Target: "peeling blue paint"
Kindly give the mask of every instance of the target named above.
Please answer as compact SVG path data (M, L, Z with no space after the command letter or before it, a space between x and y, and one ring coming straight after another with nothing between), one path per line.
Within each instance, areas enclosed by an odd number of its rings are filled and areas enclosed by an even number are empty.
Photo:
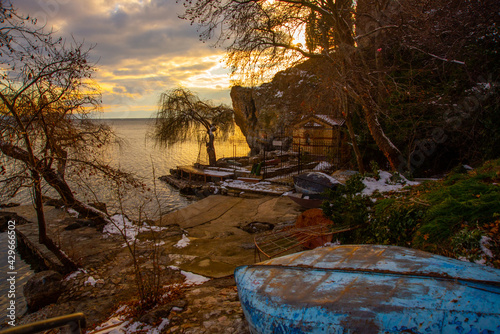
M235 270L239 296L246 317L254 333L357 333L362 332L377 333L497 333L500 325L500 270L480 266L401 247L364 245L360 246L342 246L318 249L267 261L257 265L240 267Z

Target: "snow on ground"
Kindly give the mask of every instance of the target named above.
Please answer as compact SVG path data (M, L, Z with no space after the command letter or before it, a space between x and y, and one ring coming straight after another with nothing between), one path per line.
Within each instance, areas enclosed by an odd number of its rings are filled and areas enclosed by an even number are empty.
M204 283L210 280L210 278L189 272L188 272L181 270L181 274L185 276L185 279L184 284L187 285L199 285Z
M158 334L162 332L170 322L167 318L163 318L161 323L156 327L137 321L133 322L129 315L130 311L127 306L121 306L108 320L101 324L92 331L91 334L130 334L139 332L143 333L154 334Z
M129 240L135 240L135 239L139 233L151 231L158 232L164 229L164 228L156 226L150 226L145 223L141 226L134 225L128 218L123 215L116 214L110 218L112 222L107 224L104 228L103 231L105 237L112 235L121 235L125 236Z
M184 271L179 269L179 267L173 265L168 267L174 270L180 270L180 273L185 276L185 280L183 284L184 285L188 285L190 286L195 285L199 285L211 280L210 278L189 272Z
M316 171L324 170L328 170L332 168L333 166L333 165L325 161L323 161L319 163L314 169Z
M93 285L91 286L95 287L96 283L104 283L104 280L102 279L98 279L96 280L92 277L94 276L89 276L85 282L84 281L84 285Z
M75 278L80 274L82 273L86 273L88 272L84 269L78 269L78 270L73 272L67 276L67 277L63 280L68 281Z
M273 194L281 194L291 189L281 185L274 184L270 182L265 181L261 181L257 183L253 183L247 182L240 180L227 180L221 184L221 188L225 189L229 188L244 191L253 191L266 193Z
M402 189L407 186L418 185L420 182L409 181L403 176L399 175L399 179L395 182L391 180L392 174L388 172L379 170L379 174L380 176L379 181L372 177L368 177L362 180L365 187L362 191L361 194L366 196L370 196L377 191L381 193L385 192L394 191L398 191Z
M181 239L173 246L176 248L182 248L187 247L190 243L190 239L186 236L188 235L183 234Z
M71 208L67 208L67 211L72 217L77 218L79 217L79 212L78 212L75 210Z

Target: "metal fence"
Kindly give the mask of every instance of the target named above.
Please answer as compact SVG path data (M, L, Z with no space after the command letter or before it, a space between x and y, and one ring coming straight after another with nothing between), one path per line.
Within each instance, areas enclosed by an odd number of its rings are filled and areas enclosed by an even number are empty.
M340 147L334 147L331 142L314 140L314 143L292 143L290 151L282 152L279 147L273 152L263 151L265 164L262 169L262 174L263 178L276 182L289 184L293 183L293 176L301 173L307 170L318 169L333 170L347 167L349 157L348 152Z

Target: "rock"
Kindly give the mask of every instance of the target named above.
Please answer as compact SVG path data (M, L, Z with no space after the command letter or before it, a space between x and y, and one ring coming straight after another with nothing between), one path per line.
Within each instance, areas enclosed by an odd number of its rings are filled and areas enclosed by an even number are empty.
M10 203L0 203L0 208L10 208L20 206L20 204L18 203L8 202Z
M16 226L28 223L32 223L27 220L19 216L14 212L0 212L0 232L4 232L7 231L8 227L9 221L15 221Z
M44 271L37 273L30 277L23 288L23 291L29 310L36 310L50 304L55 303L64 290L63 284L61 284L62 279L62 275L54 271L50 270L48 271Z
M63 200L61 199L55 199L46 197L44 201L44 204L48 206L53 206L57 208L62 208L65 204Z
M254 221L240 228L246 232L253 234L254 233L260 233L266 231L272 230L274 228L274 224L269 223L265 222L262 222Z
M139 320L141 322L147 323L151 325L158 323L159 319L166 318L170 315L171 312L177 310L185 308L187 304L187 300L179 299L158 307L147 313L142 316Z
M330 114L333 118L342 117L341 109L333 105L331 90L324 89L325 81L332 77L324 75L333 71L327 62L316 59L310 59L296 66L277 73L272 80L257 87L249 87L233 86L230 93L235 116L235 121L245 136L253 154L257 154L266 146L266 150L270 150L272 141L276 138L291 137L294 122L302 116L315 112L322 114ZM289 147L282 147L286 151ZM263 142L262 138L267 138ZM290 144L288 140L285 144Z
M297 217L296 221L295 226L299 228L304 227L319 225L332 225L335 223L324 215L322 210L318 208L313 208L315 209L310 209L305 211Z
M295 226L299 228L305 228L309 226L315 226L320 225L324 226L323 230L324 234L313 239L304 244L305 247L310 249L318 247L323 245L328 242L332 242L332 235L328 233L329 229L328 226L334 225L334 222L329 219L330 218L325 217L322 210L317 208L307 210L298 216Z
M89 219L81 219L67 218L63 220L64 223L68 223L68 226L64 229L67 230L74 230L83 227L96 227L99 225L95 220Z

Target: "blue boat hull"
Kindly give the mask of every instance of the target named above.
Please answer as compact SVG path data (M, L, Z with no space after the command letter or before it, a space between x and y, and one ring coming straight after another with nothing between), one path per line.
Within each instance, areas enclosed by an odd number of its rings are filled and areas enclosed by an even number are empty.
M456 333L500 333L500 271L471 265L467 263L399 247L361 246L341 246L334 248L309 251L271 260L258 265L238 267L235 274L241 304L246 318L253 333ZM341 256L330 256L337 251ZM388 253L377 257L381 253Z

